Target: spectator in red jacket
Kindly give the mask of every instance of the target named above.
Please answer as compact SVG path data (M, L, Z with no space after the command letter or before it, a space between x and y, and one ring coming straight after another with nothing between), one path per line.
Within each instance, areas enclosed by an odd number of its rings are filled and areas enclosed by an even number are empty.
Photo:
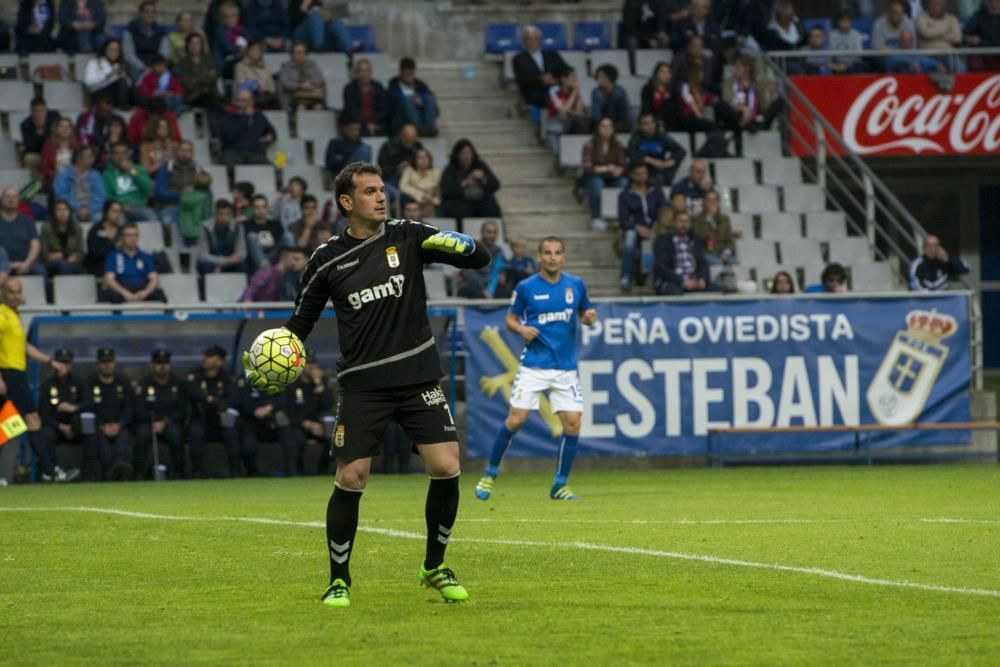
M50 186L57 172L72 164L73 153L77 145L72 120L68 118L60 118L54 125L51 135L42 148L40 167L44 183Z
M167 109L164 99L154 97L149 100L148 107L139 107L132 114L127 127L127 137L130 144L137 146L142 143L146 127L149 122L160 116L165 117L170 125L171 137L176 143L183 139L180 130L176 115Z
M175 114L181 113L186 109L182 103L184 91L179 81L167 67L167 61L162 55L158 54L152 57L150 68L141 76L137 84L137 92L140 105L148 105L152 99L162 99L168 110Z

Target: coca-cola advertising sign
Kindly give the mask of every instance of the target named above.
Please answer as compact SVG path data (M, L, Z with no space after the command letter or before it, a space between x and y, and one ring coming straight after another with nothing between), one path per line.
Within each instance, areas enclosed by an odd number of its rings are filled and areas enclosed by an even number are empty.
M850 151L860 156L938 155L971 155L995 153L1000 149L1000 73L980 73L956 75L951 91L943 92L925 75L906 75L808 76L792 77L792 82L811 102L841 135ZM792 151L797 156L814 155L815 129L793 112L790 120L804 141L793 132ZM844 153L842 147L828 138L829 151ZM793 103L803 111L801 103L793 97Z

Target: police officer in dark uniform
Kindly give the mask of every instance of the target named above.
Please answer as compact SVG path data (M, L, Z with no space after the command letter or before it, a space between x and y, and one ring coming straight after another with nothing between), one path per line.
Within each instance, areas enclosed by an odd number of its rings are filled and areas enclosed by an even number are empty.
M171 463L168 471L171 479L185 478L185 454L181 425L183 421L185 408L184 387L181 381L173 375L171 368L171 353L164 349L157 349L151 355L151 372L136 385L136 435L135 466L137 479L147 479L148 467L154 441L158 444L167 443Z
M64 470L56 464L56 447L60 444L70 444L83 446L83 463L87 478L96 479L98 472L96 451L93 438L86 437L81 433L79 415L82 410L86 389L85 384L72 374L73 352L67 349L57 349L53 355L54 360L64 363L65 371L59 369L39 387L39 413L42 424L40 435L39 464L42 481L70 481L79 475L79 470Z
M241 378L237 382L241 398L241 445L244 464L249 475L254 476L258 471L256 460L259 441L277 442L282 449L285 471L287 475L294 476L300 473L304 438L299 428L294 428L292 421L295 405L293 392L270 394L260 391Z
M87 406L95 416L97 449L106 478L117 481L131 479L133 472L133 458L134 440L131 430L134 424L133 390L128 380L116 370L115 351L110 348L100 348L97 353L97 372L87 391Z
M202 368L188 374L185 391L190 422L188 434L192 473L196 477L203 477L203 460L207 442L211 440L222 442L226 451L230 476L237 477L240 471L240 456L238 434L236 428L237 408L239 401L235 383L223 367L225 352L219 345L212 345L203 352Z
M328 474L331 460L330 453L332 432L328 434L325 420L334 420L336 400L335 381L327 376L319 363L314 350L306 349L306 365L301 378L294 386L294 391L290 392L294 402L294 423L298 425L305 441L315 441L321 444L321 454L317 467L317 474Z

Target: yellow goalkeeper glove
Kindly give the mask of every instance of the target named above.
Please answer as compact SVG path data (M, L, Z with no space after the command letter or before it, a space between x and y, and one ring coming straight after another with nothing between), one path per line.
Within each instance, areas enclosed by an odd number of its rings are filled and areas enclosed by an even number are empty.
M285 389L282 385L272 383L258 371L253 366L250 359L250 352L244 351L242 357L242 364L244 368L244 375L247 382L256 389L271 394L275 394Z
M469 236L453 231L441 231L431 236L424 240L421 247L426 250L439 251L450 254L467 255L471 255L475 250L475 240Z

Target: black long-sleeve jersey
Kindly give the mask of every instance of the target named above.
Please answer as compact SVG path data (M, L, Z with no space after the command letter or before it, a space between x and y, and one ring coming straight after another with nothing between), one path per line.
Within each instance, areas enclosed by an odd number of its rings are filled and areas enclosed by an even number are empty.
M482 268L490 262L489 252L477 245L474 253L466 256L424 250L420 244L439 230L432 226L406 220L387 221L372 237L360 241L346 233L333 237L313 253L303 275L294 313L285 326L304 341L329 300L333 302L337 318L341 355L337 363L338 383L343 391L402 386L434 381L441 377L442 371L427 313L423 266L432 263L445 263L461 268Z

